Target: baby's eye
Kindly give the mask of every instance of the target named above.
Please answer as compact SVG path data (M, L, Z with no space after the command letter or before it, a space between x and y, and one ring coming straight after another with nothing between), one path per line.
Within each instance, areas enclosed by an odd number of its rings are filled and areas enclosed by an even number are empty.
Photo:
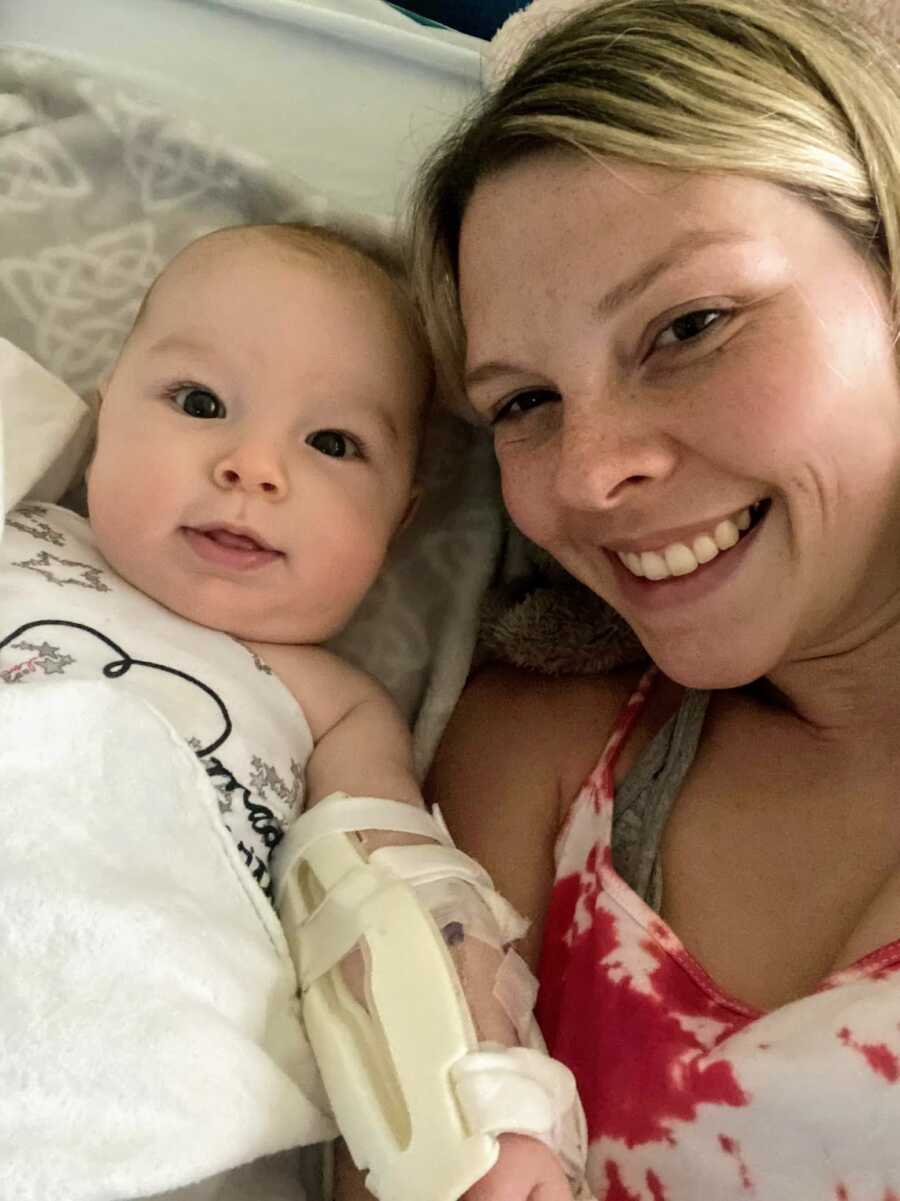
M360 444L348 435L340 431L332 430L319 430L309 435L306 439L306 443L324 455L336 458L359 458L363 456Z
M688 312L676 318L658 335L654 342L654 348L688 342L697 338L719 322L727 314L727 310L710 308Z
M535 389L525 390L508 399L495 413L492 418L491 423L496 425L506 420L519 418L541 407L545 404L559 399L558 393L550 389Z
M216 395L207 389L191 385L183 385L173 390L171 396L173 403L188 416L201 419L220 419L226 417L226 408Z

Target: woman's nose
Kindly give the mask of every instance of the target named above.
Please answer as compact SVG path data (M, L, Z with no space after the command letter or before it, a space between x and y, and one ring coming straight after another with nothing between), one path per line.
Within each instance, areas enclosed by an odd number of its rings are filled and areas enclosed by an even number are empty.
M287 477L276 449L261 443L244 443L219 459L213 467L213 478L216 485L224 490L241 490L249 494L262 494L273 500L283 499L288 491Z
M634 428L632 424L595 413L564 420L559 436L557 461L554 484L558 501L572 510L602 511L616 508L653 482L667 478L675 466L675 448L660 432Z

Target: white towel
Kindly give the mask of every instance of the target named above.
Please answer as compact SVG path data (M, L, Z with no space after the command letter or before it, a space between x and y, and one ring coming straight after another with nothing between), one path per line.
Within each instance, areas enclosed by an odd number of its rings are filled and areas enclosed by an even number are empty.
M294 1148L336 1134L297 1016L296 980L281 929L268 903L250 879L219 816L215 793L199 762L169 724L147 704L104 683L71 682L0 690L0 1200L5 1201L123 1201L179 1188L178 1198L295 1201L302 1197Z

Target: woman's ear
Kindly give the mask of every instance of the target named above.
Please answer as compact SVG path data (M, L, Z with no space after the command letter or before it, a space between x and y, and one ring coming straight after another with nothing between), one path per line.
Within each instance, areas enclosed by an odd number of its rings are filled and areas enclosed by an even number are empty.
M84 482L88 482L96 453L96 424L104 400L110 377L110 373L101 378L94 390L86 396L86 400L91 410L94 419L95 429L94 444L90 452L90 456L84 470Z
M105 398L106 392L108 388L112 372L110 370L98 381L92 397L92 407L96 416L99 412Z
M409 526L418 510L423 494L422 484L414 483L411 489L407 506L400 520L394 533L394 538Z

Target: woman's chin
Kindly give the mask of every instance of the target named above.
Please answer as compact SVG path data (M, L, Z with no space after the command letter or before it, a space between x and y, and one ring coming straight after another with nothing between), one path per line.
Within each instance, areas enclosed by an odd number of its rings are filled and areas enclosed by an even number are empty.
M753 654L751 648L745 645L726 645L725 640L707 637L700 640L656 639L639 631L642 644L653 661L666 676L685 687L701 690L723 690L743 687L770 673L777 664L778 658L770 654L760 653Z

